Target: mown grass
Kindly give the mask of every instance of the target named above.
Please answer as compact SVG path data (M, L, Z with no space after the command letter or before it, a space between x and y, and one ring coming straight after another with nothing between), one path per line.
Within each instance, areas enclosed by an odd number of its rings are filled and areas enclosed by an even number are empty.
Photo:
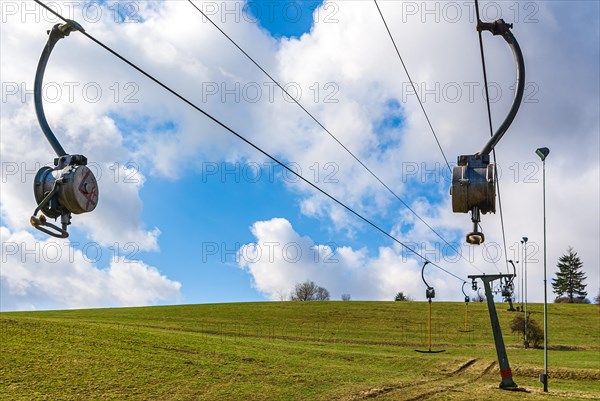
M0 313L0 399L15 400L350 400L366 399L387 400L429 399L450 400L488 400L596 399L600 393L600 311L596 305L549 305L550 393L542 393L537 378L543 367L542 350L523 349L519 338L509 332L509 322L516 312L507 312L504 304L497 305L515 381L530 392L509 392L498 390L499 375L486 304L470 303L469 333L460 332L464 321L464 303L433 303L434 349L447 349L443 354L418 354L413 349L426 347L426 303L352 302L254 303L12 313ZM541 305L531 305L532 317L542 323Z

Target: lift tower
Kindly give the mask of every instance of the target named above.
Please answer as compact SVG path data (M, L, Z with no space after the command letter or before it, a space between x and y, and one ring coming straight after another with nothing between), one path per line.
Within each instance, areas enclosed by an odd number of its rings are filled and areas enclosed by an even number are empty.
M513 389L517 387L517 384L513 381L512 374L509 363L496 309L490 284L494 281L506 279L510 280L515 276L511 274L499 274L487 275L470 275L467 277L473 280L473 287L476 288L476 279L481 279L484 286L491 323L501 375L502 380L499 387L503 389Z

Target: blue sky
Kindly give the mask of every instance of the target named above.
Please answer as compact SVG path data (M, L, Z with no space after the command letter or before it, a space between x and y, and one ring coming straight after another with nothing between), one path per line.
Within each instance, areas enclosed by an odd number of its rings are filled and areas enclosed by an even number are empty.
M150 2L100 3L98 21L76 7L57 6L95 35L282 161L301 169L303 175L384 229L459 276L505 270L505 258L520 259L519 239L530 236L530 299L541 299L540 164L532 150L542 145L551 147L549 193L549 261L554 261L570 245L575 245L588 269L590 297L596 293L598 220L598 92L598 47L598 3L580 2L586 13L563 2L538 2L511 8L509 3L481 2L486 13L499 12L511 23L527 58L528 86L535 89L499 146L508 255L503 254L499 214L482 217L487 240L483 247L470 247L462 241L471 224L467 215L451 214L448 171L373 4L367 2L263 1L195 3L287 88L301 89L301 103L439 233L473 263L455 258L454 252L411 213L293 103L285 100L276 88L270 100L270 81L186 2ZM2 26L2 74L4 94L2 116L2 310L278 300L286 296L296 282L311 279L331 290L333 300L348 292L355 299L386 300L403 290L418 300L424 300L420 260L304 183L298 182L262 155L77 34L57 44L44 81L64 89L59 101L46 101L47 118L68 150L85 153L100 172L100 205L95 212L73 218L70 241L58 245L27 225L32 206L30 171L53 158L48 146L39 146L40 137L30 100L23 91L29 88L46 30L54 23L46 14L30 15L18 8L6 10ZM456 20L444 2L434 2L435 10L407 9L405 3L380 3L451 164L457 155L477 151L488 137L484 97L467 95L470 88L483 89L477 39L466 5ZM511 102L515 68L505 42L490 35L484 37L491 81L504 92L492 106L494 126L500 124ZM441 300L461 300L461 281L434 269L426 273ZM555 84L555 76L565 76L565 84L581 102L575 109ZM575 158L586 167L575 179L563 172ZM583 188L592 195L577 197L575 208L562 195L566 190L575 193ZM101 88L104 96L97 102L79 88ZM59 64L68 54L82 54L66 69ZM75 87L75 101L67 100L65 82ZM575 49L565 31L582 38ZM62 249L61 258L50 259L48 250ZM463 92L458 100L445 95L457 88ZM583 231L587 236L577 244L569 243ZM569 24L565 27L554 24L559 15ZM251 96L256 89L262 91L256 102ZM577 211L565 217L566 208Z
M313 12L324 2L313 0L288 0L280 2L274 2L266 0L251 0L247 2L248 12L257 19L258 24L269 32L273 37L282 38L298 37L305 33L308 33L313 25Z
M249 229L254 222L280 217L289 220L297 231L308 234L318 243L339 246L365 247L373 252L380 246L390 245L391 241L359 221L360 229L350 238L330 229L327 222L301 215L297 195L284 184L295 180L286 177L279 166L264 167L264 163L249 160L244 163L208 162L204 169L188 173L176 181L152 180L145 185L141 195L145 199L142 219L161 228L160 252L140 254L144 261L157 266L169 266L170 278L186 283L182 290L185 302L230 302L264 300L264 295L252 288L251 276L237 266L235 252L254 239ZM322 2L293 0L275 3L268 1L250 1L248 7L260 27L279 40L299 37L309 32L313 24L313 12ZM401 125L400 106L398 100L390 100L377 130L382 136ZM160 195L166 192L174 194L167 206ZM377 216L370 217L384 228L388 222ZM427 190L429 201L435 202L439 196ZM255 173L255 165L263 166L259 178ZM305 187L305 183L297 182L292 187ZM237 52L235 47L231 46L223 51ZM303 173L314 177L316 170ZM266 149L276 155L278 149ZM329 171L322 170L320 174L327 175Z

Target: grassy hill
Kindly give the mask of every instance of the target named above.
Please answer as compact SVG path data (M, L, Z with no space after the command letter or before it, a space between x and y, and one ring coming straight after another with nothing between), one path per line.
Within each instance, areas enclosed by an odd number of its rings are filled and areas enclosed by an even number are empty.
M497 304L509 358L516 382L529 392L510 392L497 389L500 380L486 304L470 303L469 332L462 332L465 308L463 303L433 302L433 348L447 350L440 354L419 354L413 350L426 348L427 303L418 302L352 302L279 302L37 312L0 314L0 399L5 400L307 400L559 400L599 399L600 391L600 309L594 305L549 305L549 339L550 393L543 394L537 377L543 371L543 350L522 349L519 338L509 332L509 321L516 313L506 312L506 304ZM542 323L542 306L534 303L532 318Z

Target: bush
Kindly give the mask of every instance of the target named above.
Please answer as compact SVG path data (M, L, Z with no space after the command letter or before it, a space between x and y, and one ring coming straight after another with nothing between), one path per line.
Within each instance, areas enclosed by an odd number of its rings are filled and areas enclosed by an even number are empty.
M350 301L351 299L351 295L349 294L342 294L341 298L343 302L344 301Z
M510 324L510 328L512 333L518 333L522 337L525 348L527 348L531 345L535 348L539 348L544 338L543 330L535 320L529 318L527 324L527 343L525 340L525 319L524 314L518 313L513 319Z
M395 301L406 302L412 301L412 299L409 295L405 295L402 291L398 293L397 294L394 299Z
M305 282L296 284L294 290L292 291L291 298L292 301L326 301L330 300L330 295L328 290L324 288L319 286L312 281L307 281Z
M319 286L314 297L315 300L320 301L329 301L330 299L330 294L328 290L323 287L321 287Z
M554 303L566 303L585 304L589 304L591 303L589 299L585 298L573 298L573 300L572 300L568 297L559 297L555 298Z

